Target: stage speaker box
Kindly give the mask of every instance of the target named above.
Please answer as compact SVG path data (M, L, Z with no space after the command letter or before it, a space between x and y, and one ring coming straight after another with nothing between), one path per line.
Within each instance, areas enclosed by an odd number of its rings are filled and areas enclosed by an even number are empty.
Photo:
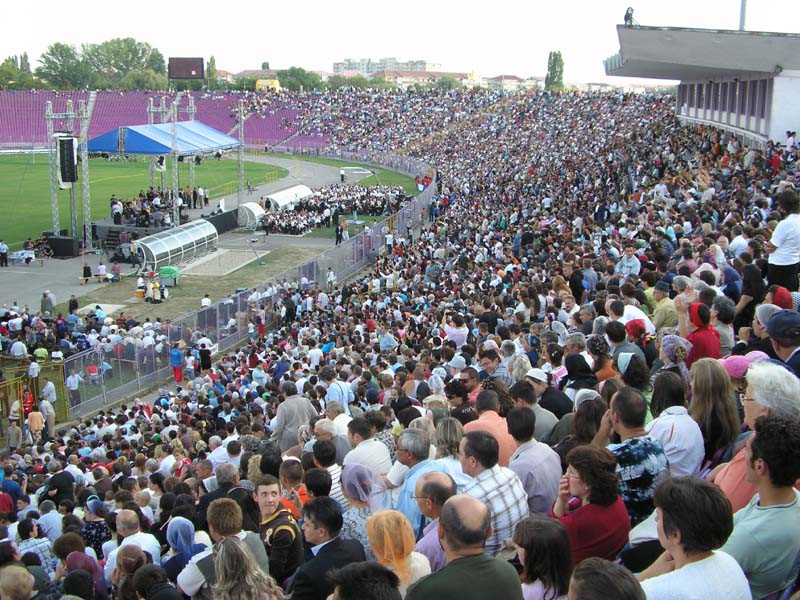
M77 148L76 139L72 137L60 137L58 140L58 153L61 181L65 183L73 183L77 181Z
M62 236L53 236L48 239L48 243L53 252L55 258L71 258L79 256L80 252L79 245L79 239L77 238Z

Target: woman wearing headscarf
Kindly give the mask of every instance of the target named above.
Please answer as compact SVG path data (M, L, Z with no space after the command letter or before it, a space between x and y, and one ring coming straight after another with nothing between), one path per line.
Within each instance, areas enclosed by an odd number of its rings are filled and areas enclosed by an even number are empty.
M65 572L68 573L80 569L86 571L91 575L94 585L94 600L108 600L108 595L103 570L95 559L82 552L73 551L67 557L65 564Z
M664 365L660 371L672 371L679 375L688 389L690 381L690 375L687 367L685 361L692 348L692 343L677 335L665 335L661 342L660 358Z
M367 531L369 542L378 562L393 571L398 577L400 581L399 589L401 597L405 597L408 587L421 578L432 573L428 558L424 555L414 551L416 542L413 529L407 517L398 511L394 510L385 510L376 514L367 521Z
M639 347L644 355L647 363L649 369L658 357L658 351L652 336L648 334L645 322L641 319L635 319L625 323L626 333L629 341Z
M597 378L583 356L579 354L571 354L565 358L565 365L567 370L566 381L564 388L565 394L574 401L575 393L582 389L592 389L598 382Z
M177 583L177 577L192 557L198 553L206 549L206 545L195 543L195 528L191 521L182 517L172 517L167 526L167 542L170 548L170 552L165 558L170 557L162 564L169 578L173 583Z
M84 517L84 522L81 528L81 535L85 544L93 549L98 557L103 556L102 549L103 544L112 538L112 533L105 521L107 510L105 504L95 495L91 495L87 501L85 506Z
M739 302L742 292L742 279L738 272L732 266L725 265L722 270L724 284L722 288L723 294L731 299L735 303Z
M686 360L686 364L690 369L693 362L702 358L711 358L716 359L721 358L721 348L719 332L710 324L711 318L710 309L704 304L700 302L694 302L688 307L688 311L679 311L679 332L686 335L686 339L692 343L692 348ZM687 315L691 326L687 324Z
M341 488L351 507L343 513L343 525L340 535L343 539L354 539L360 542L364 548L367 560L375 560L375 555L370 546L366 528L367 521L371 515L390 506L385 484L380 474L375 470L360 464L347 465L342 469L341 482Z
M777 358L770 339L766 331L766 325L770 318L777 312L781 310L779 306L767 303L762 303L755 310L755 315L751 322L752 327L742 327L737 331L739 340L734 346L732 354L746 354L753 351L761 351L767 354L771 358Z

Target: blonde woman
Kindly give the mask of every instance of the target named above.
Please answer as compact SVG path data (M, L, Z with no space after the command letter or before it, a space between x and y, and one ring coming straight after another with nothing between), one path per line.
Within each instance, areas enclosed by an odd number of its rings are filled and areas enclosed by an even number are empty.
M379 511L367 520L367 533L370 545L379 563L392 570L398 577L400 581L400 593L403 598L409 586L421 578L431 573L429 561L425 555L414 551L416 542L413 529L407 517L398 511L394 510Z
M212 589L213 600L282 600L284 596L282 591L273 578L263 571L243 542L237 537L224 538L215 548L214 566L217 580Z

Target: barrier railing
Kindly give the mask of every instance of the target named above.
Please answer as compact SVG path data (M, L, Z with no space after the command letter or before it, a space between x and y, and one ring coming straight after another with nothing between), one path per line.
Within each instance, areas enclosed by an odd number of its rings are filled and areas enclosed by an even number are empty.
M344 242L251 288L239 290L208 308L196 311L164 323L161 330L153 332L152 341L129 337L111 345L107 344L69 357L64 362L64 378L68 377L73 371L82 377L76 393L59 395L59 400L69 401L69 417L75 419L100 410L104 407L168 382L172 376L169 353L174 343L182 342L187 348L205 336L213 343L213 352L224 352L238 346L248 338L248 325L259 306L264 305L267 310L266 326L269 332L279 326L279 316L274 314L268 291L274 284L282 285L284 281L297 285L304 276L312 283L325 284L329 267L340 282L368 264L375 262L385 244L385 234L391 231L396 237L416 228L435 192L434 185L430 185L394 214L380 222L367 226ZM367 164L400 172L410 176L433 174L433 169L423 162L386 153L350 152L314 153L322 157ZM193 377L194 373L190 371L186 375Z

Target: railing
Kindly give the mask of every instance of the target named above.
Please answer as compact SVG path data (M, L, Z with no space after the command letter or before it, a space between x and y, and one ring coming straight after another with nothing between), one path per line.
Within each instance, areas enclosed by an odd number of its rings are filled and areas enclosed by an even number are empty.
M431 184L397 212L383 221L374 224L337 246L332 247L302 264L289 269L249 289L239 290L208 308L190 313L164 324L163 329L153 335L155 343L144 348L140 340L124 340L109 349L99 348L71 356L64 363L65 378L73 371L82 374L83 381L69 408L69 418L79 418L129 397L167 383L172 376L168 354L173 344L182 341L187 347L205 336L213 342L215 352L225 352L243 343L248 337L248 326L260 304L267 308L267 327L270 331L277 325L267 291L274 283L283 285L284 280L297 285L304 275L309 281L325 285L328 268L332 269L339 282L351 276L364 266L374 262L384 245L385 230L405 234L409 227L412 231L421 221L436 187ZM315 154L315 156L362 163L397 171L410 176L433 174L434 170L427 163L386 153L348 152ZM99 375L91 378L86 374L91 364L97 367Z

